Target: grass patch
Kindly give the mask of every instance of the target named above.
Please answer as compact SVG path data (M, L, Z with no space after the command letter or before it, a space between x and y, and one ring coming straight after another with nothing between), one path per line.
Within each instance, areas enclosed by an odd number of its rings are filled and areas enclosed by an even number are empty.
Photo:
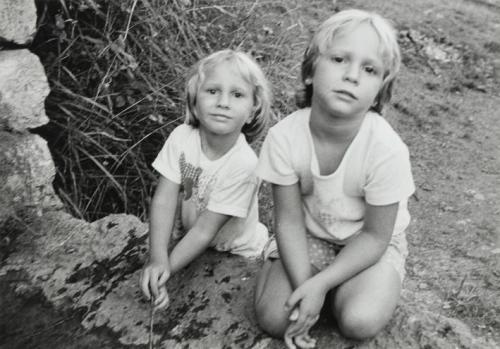
M57 168L57 173L54 187L69 211L78 217L93 221L110 213L127 212L145 220L156 177L150 165L170 131L184 120L183 89L187 69L200 58L213 51L229 47L250 52L262 66L275 89L274 111L279 116L293 109L293 91L289 88L296 85L301 55L309 34L299 19L302 5L293 1L179 1L141 0L120 1L74 0L46 1L38 0L37 4L39 21L37 35L31 48L40 58L46 70L52 91L46 101L46 109L51 121L36 131L47 139Z

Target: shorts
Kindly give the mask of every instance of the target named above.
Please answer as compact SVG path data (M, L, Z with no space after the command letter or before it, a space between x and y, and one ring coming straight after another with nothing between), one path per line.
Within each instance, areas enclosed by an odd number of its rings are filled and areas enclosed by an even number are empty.
M321 271L330 265L337 254L343 247L343 245L339 245L316 237L307 232L306 239L307 237L308 253L311 265L317 269L317 271ZM405 267L405 263L408 252L405 235L404 233L393 236L386 250L380 259L381 262L385 262L391 264L399 275L402 283L406 274ZM264 260L269 259L275 259L279 258L279 255L276 241L274 236L269 239L269 240L265 247L262 255Z

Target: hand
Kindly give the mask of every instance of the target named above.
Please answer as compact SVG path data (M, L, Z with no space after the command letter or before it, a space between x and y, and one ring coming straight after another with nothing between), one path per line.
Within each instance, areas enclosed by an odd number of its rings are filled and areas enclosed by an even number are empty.
M290 317L291 324L289 326L286 332L287 336L291 338L297 338L306 336L310 328L316 323L319 318L319 314L323 305L327 290L313 277L305 282L292 293L285 304L285 309L292 309Z
M144 268L141 274L141 278L140 282L142 291L148 300L153 296L154 302L155 309L161 308L167 305L169 300L165 285L170 276L170 267L168 263L150 262Z
M286 330L284 338L285 343L288 349L296 349L297 347L303 349L308 349L315 348L316 344L316 340L309 335L309 331L319 317L319 314L316 319L313 318L311 322L303 327L303 331L299 334L292 336L290 334L294 329L296 321L299 317L299 312L298 308L294 308L289 318L291 322L290 326Z
M167 306L169 302L169 298L166 287L167 286L163 285L159 287L159 291L158 295L154 300L153 304L156 310L163 308Z

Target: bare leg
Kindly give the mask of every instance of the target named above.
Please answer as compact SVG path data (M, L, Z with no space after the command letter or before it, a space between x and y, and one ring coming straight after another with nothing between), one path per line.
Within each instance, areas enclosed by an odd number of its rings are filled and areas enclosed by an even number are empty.
M376 335L389 321L398 303L401 289L401 284L399 275L391 264L380 260L379 262L365 270L343 284L332 294L333 298L332 302L334 315L337 320L338 325L342 333L347 337L358 340L362 340L370 338Z
M271 261L267 260L258 276L255 295L255 305L257 321L263 330L275 337L282 338L288 326L288 318L289 314L284 309L284 305L286 301L292 293L292 288L280 259Z

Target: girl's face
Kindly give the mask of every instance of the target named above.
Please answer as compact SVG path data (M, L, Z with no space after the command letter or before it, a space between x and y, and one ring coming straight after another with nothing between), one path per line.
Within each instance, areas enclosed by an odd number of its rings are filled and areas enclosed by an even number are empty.
M378 35L369 23L363 23L353 28L347 30L336 35L331 42L326 51L321 53L316 63L312 79L313 90L312 107L334 117L349 118L358 118L363 117L373 103L382 86L384 71L384 65L380 50L380 40Z
M237 68L230 64L218 64L211 70L206 73L205 78L198 91L195 105L196 115L200 123L200 129L214 135L232 135L239 134L244 124L250 122L254 111L254 107L253 86L246 81L241 75Z

